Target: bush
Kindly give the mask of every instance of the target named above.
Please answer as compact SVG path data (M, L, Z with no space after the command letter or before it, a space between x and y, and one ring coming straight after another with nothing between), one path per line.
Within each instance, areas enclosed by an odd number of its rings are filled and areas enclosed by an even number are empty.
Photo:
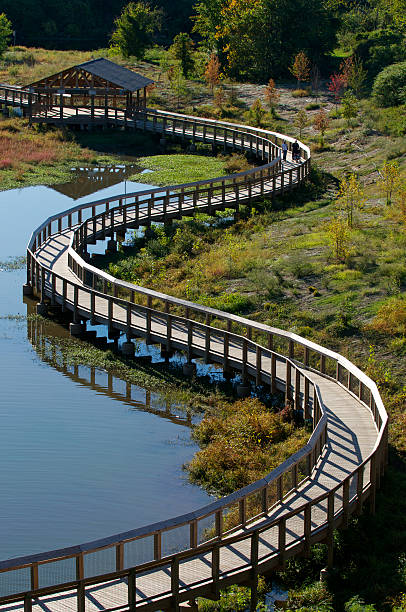
M406 334L406 296L400 296L398 297L391 298L382 305L375 317L368 327L373 330L390 336L400 335L403 336Z
M400 62L406 60L406 49L404 44L402 35L399 31L388 28L383 28L369 32L367 38L360 41L354 50L354 55L360 58L367 69L370 79L374 77L384 68L396 62Z
M309 111L312 110L316 110L320 109L320 104L316 103L310 103L305 106L305 109Z
M243 314L252 310L253 306L252 298L239 294L241 293L223 293L215 297L206 297L199 299L200 302L209 307L233 314Z
M298 98L309 96L310 94L310 90L308 89L296 89L292 91L292 96L295 97L300 97Z
M373 87L373 95L378 106L386 107L393 106L398 106L402 104L406 104L406 61L404 61L387 67L379 73L375 80Z

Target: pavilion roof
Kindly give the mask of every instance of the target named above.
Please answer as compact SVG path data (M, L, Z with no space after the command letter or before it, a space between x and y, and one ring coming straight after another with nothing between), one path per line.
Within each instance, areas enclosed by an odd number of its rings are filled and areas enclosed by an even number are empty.
M98 58L66 69L57 74L46 77L25 87L48 87L70 88L74 87L83 89L93 87L108 87L133 92L143 88L154 82L152 80L132 71L104 58ZM90 75L92 86L86 75Z

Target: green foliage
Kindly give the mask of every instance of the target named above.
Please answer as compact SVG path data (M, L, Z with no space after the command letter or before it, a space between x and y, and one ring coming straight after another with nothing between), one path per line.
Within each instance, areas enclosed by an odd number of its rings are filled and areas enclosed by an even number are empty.
M344 607L345 612L377 612L375 606L371 604L366 605L364 601L360 596L356 595L347 602Z
M374 82L373 91L373 95L375 100L378 105L384 107L393 106L397 106L402 104L406 104L406 61L404 61L387 67L379 73Z
M333 607L332 597L324 583L320 582L316 582L297 590L289 591L288 610L294 610L304 612L316 611L319 612L332 612L334 608Z
M221 591L219 600L215 601L199 598L198 603L199 612L244 612L250 605L250 589L246 587L233 586ZM258 593L260 598L262 598L266 591L266 584L263 577L259 577L258 584ZM261 604L259 604L257 610L258 612L263 609Z
M115 28L111 40L111 48L120 53L125 57L136 56L139 60L143 58L147 48L153 45L153 35L156 30L160 28L161 19L161 15L159 11L150 7L150 5L142 1L130 2L123 10L119 18L115 19Z
M365 32L365 39L359 41L355 47L354 52L363 62L368 72L370 78L374 77L384 68L392 64L406 60L406 48L403 35L398 30L391 27L387 27Z
M186 33L178 33L174 39L173 44L170 49L173 57L179 61L183 76L187 77L194 67L193 50L194 44L190 36Z
M208 48L217 48L221 62L227 73L240 79L267 80L271 77L286 76L288 67L296 54L302 50L311 60L333 47L335 38L335 23L331 13L325 8L325 3L320 0L298 0L294 3L284 0L202 0L195 6L196 14L195 27L206 41ZM298 14L302 16L301 20L296 19Z
M342 115L347 121L348 126L352 118L356 118L358 111L358 104L357 100L355 96L351 90L347 90L344 94L341 101L342 105Z
M253 300L251 297L237 293L227 293L225 292L215 297L203 296L199 298L199 303L203 304L212 308L235 314L245 314L249 312L253 309Z
M5 13L1 13L0 16L0 56L2 56L4 52L7 48L12 35L12 25L10 21L7 17Z
M263 476L291 454L305 441L307 434L303 428L295 430L293 424L285 421L283 414L272 412L257 400L251 399L237 401L233 405L225 407L221 412L217 411L216 416L207 415L193 430L193 437L201 447L187 467L190 479L209 490L222 495L227 494L252 482Z
M261 127L265 116L266 112L261 103L259 99L254 101L251 107L247 113L248 122L256 127Z

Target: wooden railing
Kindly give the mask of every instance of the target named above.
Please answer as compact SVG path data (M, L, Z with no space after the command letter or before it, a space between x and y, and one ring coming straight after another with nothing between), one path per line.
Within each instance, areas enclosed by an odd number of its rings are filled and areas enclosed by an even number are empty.
M10 104L14 106L28 106L29 100L29 91L18 86L0 83L0 103ZM36 100L36 94L32 94L34 100Z
M161 113L166 122L165 134L169 131L176 135L251 149L266 165L237 175L110 198L76 207L48 219L32 234L27 255L27 279L39 297L72 312L75 322L81 318L106 323L110 329L125 332L129 338L142 335L149 342L159 342L167 348L185 350L189 361L197 356L240 372L243 379L254 378L257 384L267 385L271 392L284 388L286 399L311 424L312 433L307 444L266 477L197 511L158 523L78 546L0 562L0 571L7 577L0 603L24 600L25 611L30 611L33 597L76 590L78 610L84 610L86 586L125 578L129 587L124 608L157 609L168 607L177 611L179 602L207 591L208 585L215 591L227 578L220 573L220 558L226 547L246 540L250 545L250 557L234 568L232 581L238 581L263 569L282 565L287 557L308 550L311 543L327 539L331 556L333 528L348 521L350 513L360 512L367 496L374 507L375 492L386 462L387 444L387 415L375 383L344 357L292 333L117 280L87 263L83 257L88 243L131 227L169 219L202 210L211 213L224 206L234 208L241 203L295 187L309 173L310 151L300 143L303 162L292 170L281 171L279 150L272 140L281 136L251 128L211 123L210 134L205 119L185 118L186 128L176 126L180 116ZM328 422L319 388L311 378L311 371L330 379L362 402L370 411L377 428L376 443L370 455L332 489L273 519L268 518L271 511L311 476L324 452ZM51 236L71 230L72 236L69 252L69 266L78 279L73 281L42 265L37 252ZM165 568L170 577L168 589L159 593L159 600L136 598L136 577ZM180 585L181 565L205 553L209 574L189 584L187 593ZM276 529L275 549L264 553L259 547L261 536ZM302 524L292 537L291 521ZM96 559L100 559L98 569L91 569Z

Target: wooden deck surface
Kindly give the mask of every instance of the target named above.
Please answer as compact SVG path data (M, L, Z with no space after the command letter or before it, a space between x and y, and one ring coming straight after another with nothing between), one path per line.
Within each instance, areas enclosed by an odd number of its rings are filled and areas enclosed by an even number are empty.
M355 497L369 481L371 462L367 463L362 482L358 483L356 474L350 478L348 499L342 484L373 450L379 436L371 411L356 396L333 379L297 364L298 380L302 391L306 375L320 392L323 409L327 416L327 439L322 453L310 475L255 522L229 535L225 535L218 544L219 564L219 580L223 584L249 579L252 566L252 531L259 533L258 569L268 569L284 555L304 542L305 524L309 517L313 540L329 520L328 515L344 507L344 501ZM149 321L146 307L116 299L112 304L111 296L93 291L93 303L89 287L83 285L69 267L68 256L69 247L75 226L49 235L35 251L36 260L44 269L44 292L57 303L76 312L79 317L108 325L135 337L145 337L150 341L165 344L168 339L168 318L164 312L154 310ZM160 566L136 573L136 608L142 610L178 610L178 601L185 601L198 595L210 593L213 586L214 551L198 548L179 561L175 601L173 589L174 580L172 563L164 559ZM186 317L174 316L171 328L171 348L190 351L195 356L203 356L222 364L226 348L223 330L211 329L209 340L203 325L195 324L191 327ZM115 609L128 610L129 588L127 578L119 578L85 586L85 606L79 612L92 612ZM232 368L238 371L243 363L264 382L271 380L272 363L270 353L265 351L258 367L258 356L251 343L248 349L242 336L232 335L228 346L227 359ZM142 205L126 210L126 216L120 211L115 211L114 228L132 227L156 220L175 218L180 212L178 203L153 201L149 209ZM63 612L78 610L78 590L73 590L41 596L31 602L35 612ZM284 189L279 171L277 176L265 178L259 184L240 189L239 198L251 200ZM207 210L208 202L204 197L182 201L181 215ZM272 355L276 361L276 381L282 389L287 381L286 357ZM220 196L215 196L210 202L211 210L229 205L235 207L235 194L231 190ZM290 188L300 179L299 168L289 157L281 170L292 169ZM100 239L107 228L98 217L92 228ZM157 131L164 127L143 121L132 126ZM24 603L19 602L0 606L0 610L24 610ZM177 128L174 120L172 134L191 138L184 126ZM193 138L205 140L207 132L193 126ZM326 499L310 504L334 490L331 508ZM257 138L256 153L264 158L265 151L261 147ZM228 146L235 144L223 133L223 143ZM286 540L281 548L281 523L283 523L283 536ZM304 408L305 400L302 392L298 402ZM310 515L301 510L307 504ZM215 131L211 138L216 143Z

